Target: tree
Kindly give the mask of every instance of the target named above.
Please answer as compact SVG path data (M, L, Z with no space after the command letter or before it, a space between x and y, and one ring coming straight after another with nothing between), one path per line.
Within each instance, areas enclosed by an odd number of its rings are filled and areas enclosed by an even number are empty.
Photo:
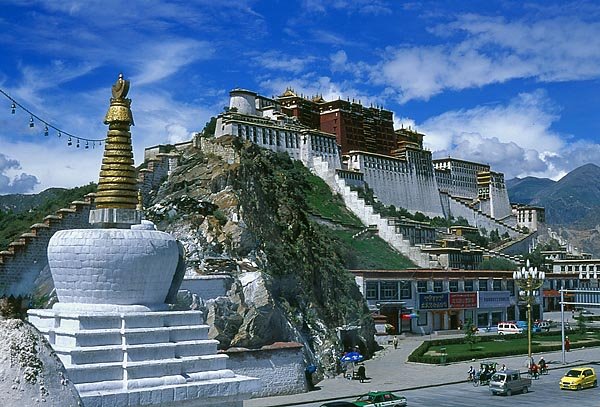
M577 323L578 331L583 334L584 333L587 331L586 317L583 315L583 311L581 310L580 309L577 319Z
M500 237L498 229L495 229L491 231L489 236L492 243L496 243L500 241L501 240Z
M470 319L466 321L464 335L465 335L464 339L465 343L469 343L470 347L471 352L473 349L473 345L477 343L477 341L478 343L480 338L476 335L477 331L477 328L473 323Z
M516 270L518 266L510 260L502 258L496 257L483 260L480 265L480 269L485 270Z
M206 123L204 128L202 131L202 135L205 137L210 137L214 136L216 128L216 117L211 117L211 119Z

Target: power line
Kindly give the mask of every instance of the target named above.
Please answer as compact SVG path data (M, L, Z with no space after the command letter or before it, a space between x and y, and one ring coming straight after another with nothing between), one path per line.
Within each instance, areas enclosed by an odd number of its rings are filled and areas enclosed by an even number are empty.
M57 137L60 138L64 135L69 138L67 140L67 145L71 146L74 140L78 149L80 146L80 142L85 142L84 147L86 149L90 148L90 142L93 149L97 143L102 146L102 142L106 140L106 138L98 139L87 138L78 136L63 130L52 124L48 121L43 119L24 106L12 97L6 92L0 88L0 93L11 101L11 113L15 115L17 107L18 108L26 112L30 116L29 123L29 127L31 128L35 127L35 122L38 121L44 125L44 136L49 136L50 129L57 131Z

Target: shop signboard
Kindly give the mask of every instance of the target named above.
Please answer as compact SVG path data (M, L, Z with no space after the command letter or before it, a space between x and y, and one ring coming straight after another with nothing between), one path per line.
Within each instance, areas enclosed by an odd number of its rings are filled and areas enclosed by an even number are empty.
M456 309L466 309L477 308L477 292L451 292L449 295L449 307Z
M449 293L419 293L419 310L430 310L447 309L448 305Z
M478 291L478 308L482 309L493 308L505 308L510 306L510 291Z

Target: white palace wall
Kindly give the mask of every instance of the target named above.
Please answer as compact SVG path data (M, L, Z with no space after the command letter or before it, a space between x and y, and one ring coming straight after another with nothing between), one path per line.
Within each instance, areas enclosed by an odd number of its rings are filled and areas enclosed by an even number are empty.
M513 214L509 199L507 190L505 186L500 187L493 184L490 187L490 199L491 209L489 213L493 217L499 219L503 219Z
M444 215L436 180L433 174L433 168L429 171L419 169L410 161L383 156L363 153L351 153L349 166L360 171L364 174L364 180L374 192L380 202L386 205L391 205L404 208L413 213L419 211L430 217L440 216Z
M341 165L340 148L334 136L314 130L280 126L269 122L265 119L243 121L229 120L220 116L217 120L215 137L220 137L224 135L234 135L275 152L285 152L293 159L302 161L309 169L313 164L313 157L317 156L328 162L331 168L340 169Z
M451 189L450 195L477 198L477 170L490 168L481 164L450 159L433 161L429 151L414 149L406 149L403 159L358 151L350 151L346 169L342 169L341 154L335 136L315 130L307 129L288 117L270 118L233 113L222 113L217 119L215 138L227 135L236 136L276 152L285 152L293 159L302 161L308 168L315 169L315 161L327 163L330 172L321 172L333 179L325 179L330 185L335 184L335 173L350 185L358 186L367 184L381 203L404 208L413 213L420 212L430 217L464 217L470 224L490 230L498 229L500 233L517 234L508 218L512 213L502 175L492 173L489 198L480 201L478 207L470 207L458 202L439 189ZM442 184L438 185L438 176ZM506 221L497 223L497 219Z

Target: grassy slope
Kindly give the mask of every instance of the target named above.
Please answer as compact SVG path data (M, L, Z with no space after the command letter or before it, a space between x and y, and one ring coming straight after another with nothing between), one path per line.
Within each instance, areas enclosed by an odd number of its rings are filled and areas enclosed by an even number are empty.
M400 254L379 237L367 234L359 238L351 237L356 233L364 228L359 219L346 209L341 197L332 194L331 190L321 178L313 175L308 178L310 189L306 197L309 208L312 213L331 222L338 227L329 229L330 235L336 239L346 267L350 269L372 269L395 270L416 267L409 259Z

